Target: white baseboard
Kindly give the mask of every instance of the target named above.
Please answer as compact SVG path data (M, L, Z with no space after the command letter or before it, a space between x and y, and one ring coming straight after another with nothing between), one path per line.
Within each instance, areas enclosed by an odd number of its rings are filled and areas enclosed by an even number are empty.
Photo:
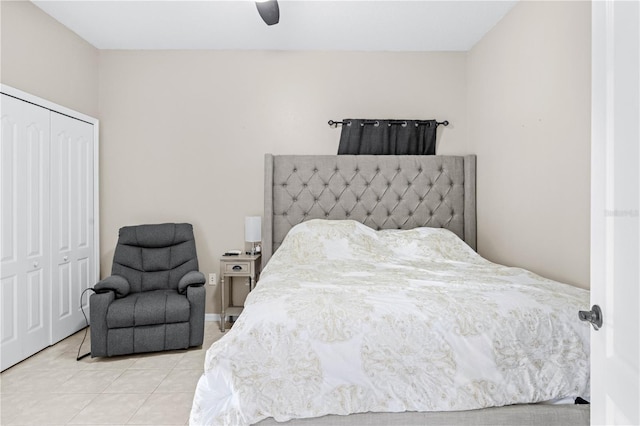
M215 321L219 322L220 320L220 314L206 313L205 314L205 321Z

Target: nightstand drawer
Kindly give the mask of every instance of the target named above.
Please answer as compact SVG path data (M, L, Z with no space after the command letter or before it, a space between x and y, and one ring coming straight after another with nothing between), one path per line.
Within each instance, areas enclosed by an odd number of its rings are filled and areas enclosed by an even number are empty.
M238 274L242 274L244 275L250 272L251 265L250 262L238 262L230 263L224 262L224 274L229 275Z

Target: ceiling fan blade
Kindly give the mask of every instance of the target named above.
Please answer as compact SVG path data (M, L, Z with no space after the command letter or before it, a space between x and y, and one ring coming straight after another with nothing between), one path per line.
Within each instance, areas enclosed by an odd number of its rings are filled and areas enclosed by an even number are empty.
M273 25L279 23L279 8L277 0L270 0L264 1L256 1L256 6L261 17L267 25Z

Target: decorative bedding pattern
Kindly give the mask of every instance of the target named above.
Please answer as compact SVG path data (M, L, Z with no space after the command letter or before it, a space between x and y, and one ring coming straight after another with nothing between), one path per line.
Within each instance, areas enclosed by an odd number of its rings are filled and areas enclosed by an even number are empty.
M190 421L192 425L227 424L252 424L270 416L281 422L288 419L365 412L437 411L465 410L522 403L542 402L577 396L589 399L589 327L578 320L577 311L589 307L589 292L543 278L525 270L497 265L482 258L449 230L429 228L375 231L357 222L312 220L293 227L266 267L255 290L247 298L244 311L231 330L208 350L204 373L197 386Z

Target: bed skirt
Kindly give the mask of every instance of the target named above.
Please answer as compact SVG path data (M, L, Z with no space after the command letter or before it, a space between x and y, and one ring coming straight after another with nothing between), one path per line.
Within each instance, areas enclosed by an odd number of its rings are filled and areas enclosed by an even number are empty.
M345 426L349 425L368 426L385 426L394 424L408 426L446 425L450 426L487 425L497 426L530 425L563 426L588 426L590 422L590 405L560 405L530 404L488 408L476 410L448 412L414 412L392 413L370 413L354 414L346 416L331 415L315 418L295 419L282 423L276 422L272 417L261 421L256 425L265 426L285 425L290 426Z

